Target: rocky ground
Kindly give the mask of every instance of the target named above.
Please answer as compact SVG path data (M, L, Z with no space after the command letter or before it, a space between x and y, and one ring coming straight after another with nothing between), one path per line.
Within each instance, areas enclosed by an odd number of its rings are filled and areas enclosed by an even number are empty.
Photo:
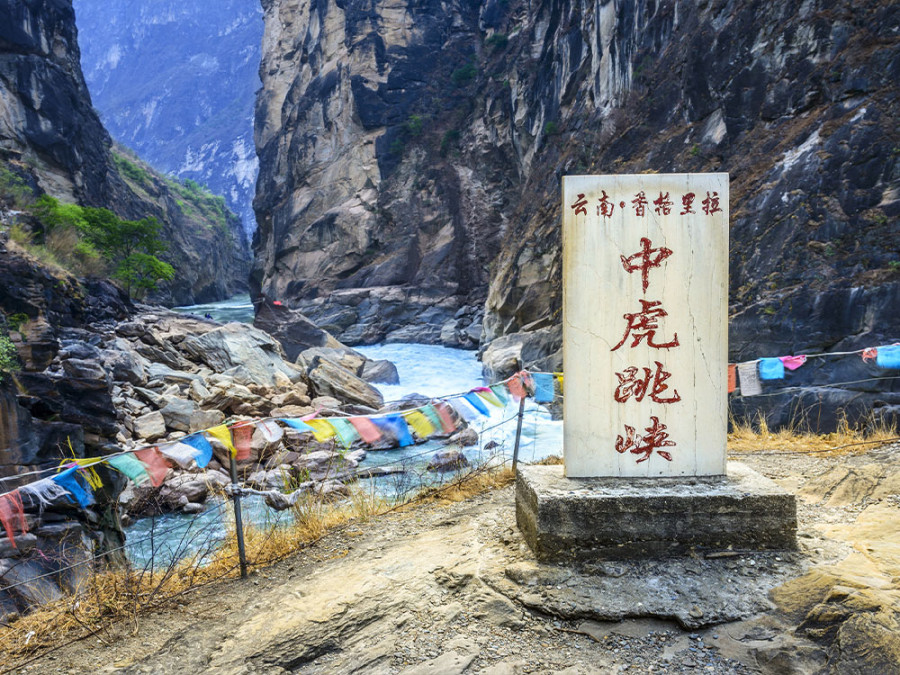
M22 672L223 673L568 673L650 672L659 673L900 673L900 645L897 640L900 598L895 581L900 564L899 500L900 444L852 455L834 456L764 453L737 457L798 494L799 551L764 553L734 551L723 557L693 557L633 563L595 564L576 569L537 564L514 525L514 496L510 486L459 503L426 505L342 529L274 567L256 572L250 579L208 587L135 625L122 623L87 640L71 644L23 668Z

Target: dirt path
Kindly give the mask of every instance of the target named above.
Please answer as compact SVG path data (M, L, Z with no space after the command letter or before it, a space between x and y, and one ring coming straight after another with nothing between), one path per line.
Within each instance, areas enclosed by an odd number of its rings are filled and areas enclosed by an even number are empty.
M726 558L653 561L631 564L598 564L577 570L536 564L516 529L511 486L454 505L428 505L336 531L311 548L250 578L203 589L180 605L142 619L137 630L121 624L96 637L69 646L25 668L23 672L108 673L493 673L605 673L900 672L896 637L900 600L894 579L900 578L900 446L842 458L759 455L739 458L799 494L801 550L795 554L743 554Z

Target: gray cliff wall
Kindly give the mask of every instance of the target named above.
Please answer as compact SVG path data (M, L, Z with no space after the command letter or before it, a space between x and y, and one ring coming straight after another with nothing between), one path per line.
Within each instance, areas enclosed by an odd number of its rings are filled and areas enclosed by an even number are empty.
M82 205L108 208L124 218L158 217L171 247L164 257L176 267L177 281L158 295L157 300L180 303L221 299L245 288L249 255L243 231L237 218L226 217L218 229L178 206L179 198L159 175L137 182L122 174L113 157L111 140L94 110L81 70L72 0L0 0L0 164L29 180L42 193Z
M531 359L558 368L561 301L560 178L564 174L725 171L731 175L732 215L730 270L731 359L869 346L900 336L900 252L897 99L900 65L897 5L879 0L863 2L583 2L375 3L266 0L261 92L258 97L256 138L261 164L256 206L260 226L250 290L301 308L347 343L410 338L447 344L486 343L518 332ZM479 314L464 308L484 302L483 336L469 324ZM393 311L392 297L414 299L411 312ZM896 405L896 386L876 385L888 405ZM398 331L401 319L417 325Z

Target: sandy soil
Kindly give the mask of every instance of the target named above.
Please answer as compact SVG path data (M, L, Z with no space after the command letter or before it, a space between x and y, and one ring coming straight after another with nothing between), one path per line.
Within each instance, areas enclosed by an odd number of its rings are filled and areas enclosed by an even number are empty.
M898 640L900 608L900 445L893 445L850 456L832 457L774 453L736 457L798 494L799 552L739 553L723 558L688 558L572 569L536 564L515 526L513 487L490 491L462 503L422 506L337 530L314 546L243 581L226 582L199 590L166 610L142 618L137 626L120 623L93 637L61 648L22 668L21 672L74 673L483 673L497 675L508 673L900 673Z

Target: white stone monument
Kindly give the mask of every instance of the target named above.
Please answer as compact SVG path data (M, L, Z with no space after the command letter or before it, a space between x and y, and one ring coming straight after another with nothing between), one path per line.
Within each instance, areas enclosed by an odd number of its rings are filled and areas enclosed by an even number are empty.
M563 178L563 349L565 373L564 428L565 476L570 477L647 477L724 475L726 462L727 332L729 187L728 174L645 174L610 176L567 176Z
M726 473L728 222L728 174L617 175L563 177L562 221L563 231L564 466L519 466L516 482L516 522L538 559L553 562L680 555L700 550L796 548L796 504L794 496L742 464L730 462Z

